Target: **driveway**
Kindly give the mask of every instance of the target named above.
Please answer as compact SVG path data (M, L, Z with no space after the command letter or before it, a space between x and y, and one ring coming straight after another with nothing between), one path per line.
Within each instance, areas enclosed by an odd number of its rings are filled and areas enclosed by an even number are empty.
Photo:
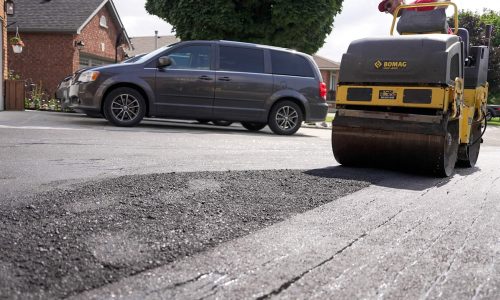
M488 130L477 167L473 169L459 169L451 178L439 179L372 169L351 169L338 166L331 155L329 130L303 128L295 137L279 137L268 132L251 133L238 126L219 128L183 122L149 120L139 127L124 129L109 126L104 120L87 118L74 114L56 114L36 112L1 112L0 117L0 162L3 170L0 188L4 196L0 226L0 298L71 297L77 299L142 298L146 299L323 298L398 298L497 299L500 294L500 172L500 129Z
M122 128L110 126L106 120L89 118L76 114L69 114L27 111L25 112L0 112L0 129L1 139L0 158L3 170L0 182L0 189L7 196L20 192L37 191L45 191L56 187L78 182L122 175L179 172L274 169L306 169L337 165L330 150L330 131L304 128L291 137L273 135L268 128L253 134L237 124L227 128L210 125L201 125L194 121L180 121L146 120L140 126L132 128Z

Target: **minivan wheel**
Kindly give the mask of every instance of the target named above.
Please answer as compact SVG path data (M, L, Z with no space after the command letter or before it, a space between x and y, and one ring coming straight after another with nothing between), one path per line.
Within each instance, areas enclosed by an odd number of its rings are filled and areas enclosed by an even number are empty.
M271 111L268 122L269 126L273 132L279 135L291 135L298 131L301 126L303 119L303 115L302 111L299 106L295 103L291 101L282 101L276 104L275 104Z
M251 131L258 131L262 129L266 126L266 123L247 122L246 122L241 122L242 126L248 130Z
M145 101L141 94L136 90L131 88L123 87L114 90L110 93L107 96L104 103L104 111L106 119L117 126L126 127L135 126L144 118L146 111Z

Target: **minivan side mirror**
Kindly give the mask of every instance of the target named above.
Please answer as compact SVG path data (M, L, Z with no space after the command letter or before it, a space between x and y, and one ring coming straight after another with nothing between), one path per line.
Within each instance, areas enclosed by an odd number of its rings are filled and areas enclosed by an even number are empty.
M166 56L163 56L158 59L157 66L158 68L162 68L170 66L172 63L172 59L170 57Z

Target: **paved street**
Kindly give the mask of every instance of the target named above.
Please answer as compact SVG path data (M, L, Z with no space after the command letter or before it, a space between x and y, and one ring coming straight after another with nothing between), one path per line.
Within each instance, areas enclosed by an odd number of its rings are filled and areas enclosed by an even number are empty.
M389 171L340 167L332 157L330 145L330 130L305 128L292 137L275 136L267 129L253 134L236 125L226 128L197 124L193 122L149 120L134 128L111 127L105 120L86 118L81 115L37 112L0 112L0 188L2 215L0 237L4 241L0 249L18 249L19 253L0 253L0 298L71 297L75 299L107 299L114 297L129 299L265 299L269 298L328 299L376 298L389 299L500 299L500 128L489 128L475 169L459 169L451 178L439 179Z
M163 120L145 121L138 127L130 128L120 128L109 125L105 120L88 118L77 114L63 114L28 111L26 112L1 112L0 117L0 151L2 170L0 188L6 195L21 191L40 191L85 180L90 180L121 175L173 172L185 172L264 169L299 169L322 168L336 164L330 149L330 131L304 128L292 138L274 135L267 127L261 132L252 133L240 126L218 127L211 125L201 125L196 122L184 121L167 122Z

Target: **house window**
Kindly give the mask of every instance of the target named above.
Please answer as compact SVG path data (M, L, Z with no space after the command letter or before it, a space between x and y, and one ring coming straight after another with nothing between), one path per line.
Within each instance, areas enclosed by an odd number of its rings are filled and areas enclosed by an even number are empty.
M101 16L100 19L100 26L106 28L108 28L107 24L107 20L105 16Z
M329 90L336 90L336 76L332 71L330 74L330 83Z

